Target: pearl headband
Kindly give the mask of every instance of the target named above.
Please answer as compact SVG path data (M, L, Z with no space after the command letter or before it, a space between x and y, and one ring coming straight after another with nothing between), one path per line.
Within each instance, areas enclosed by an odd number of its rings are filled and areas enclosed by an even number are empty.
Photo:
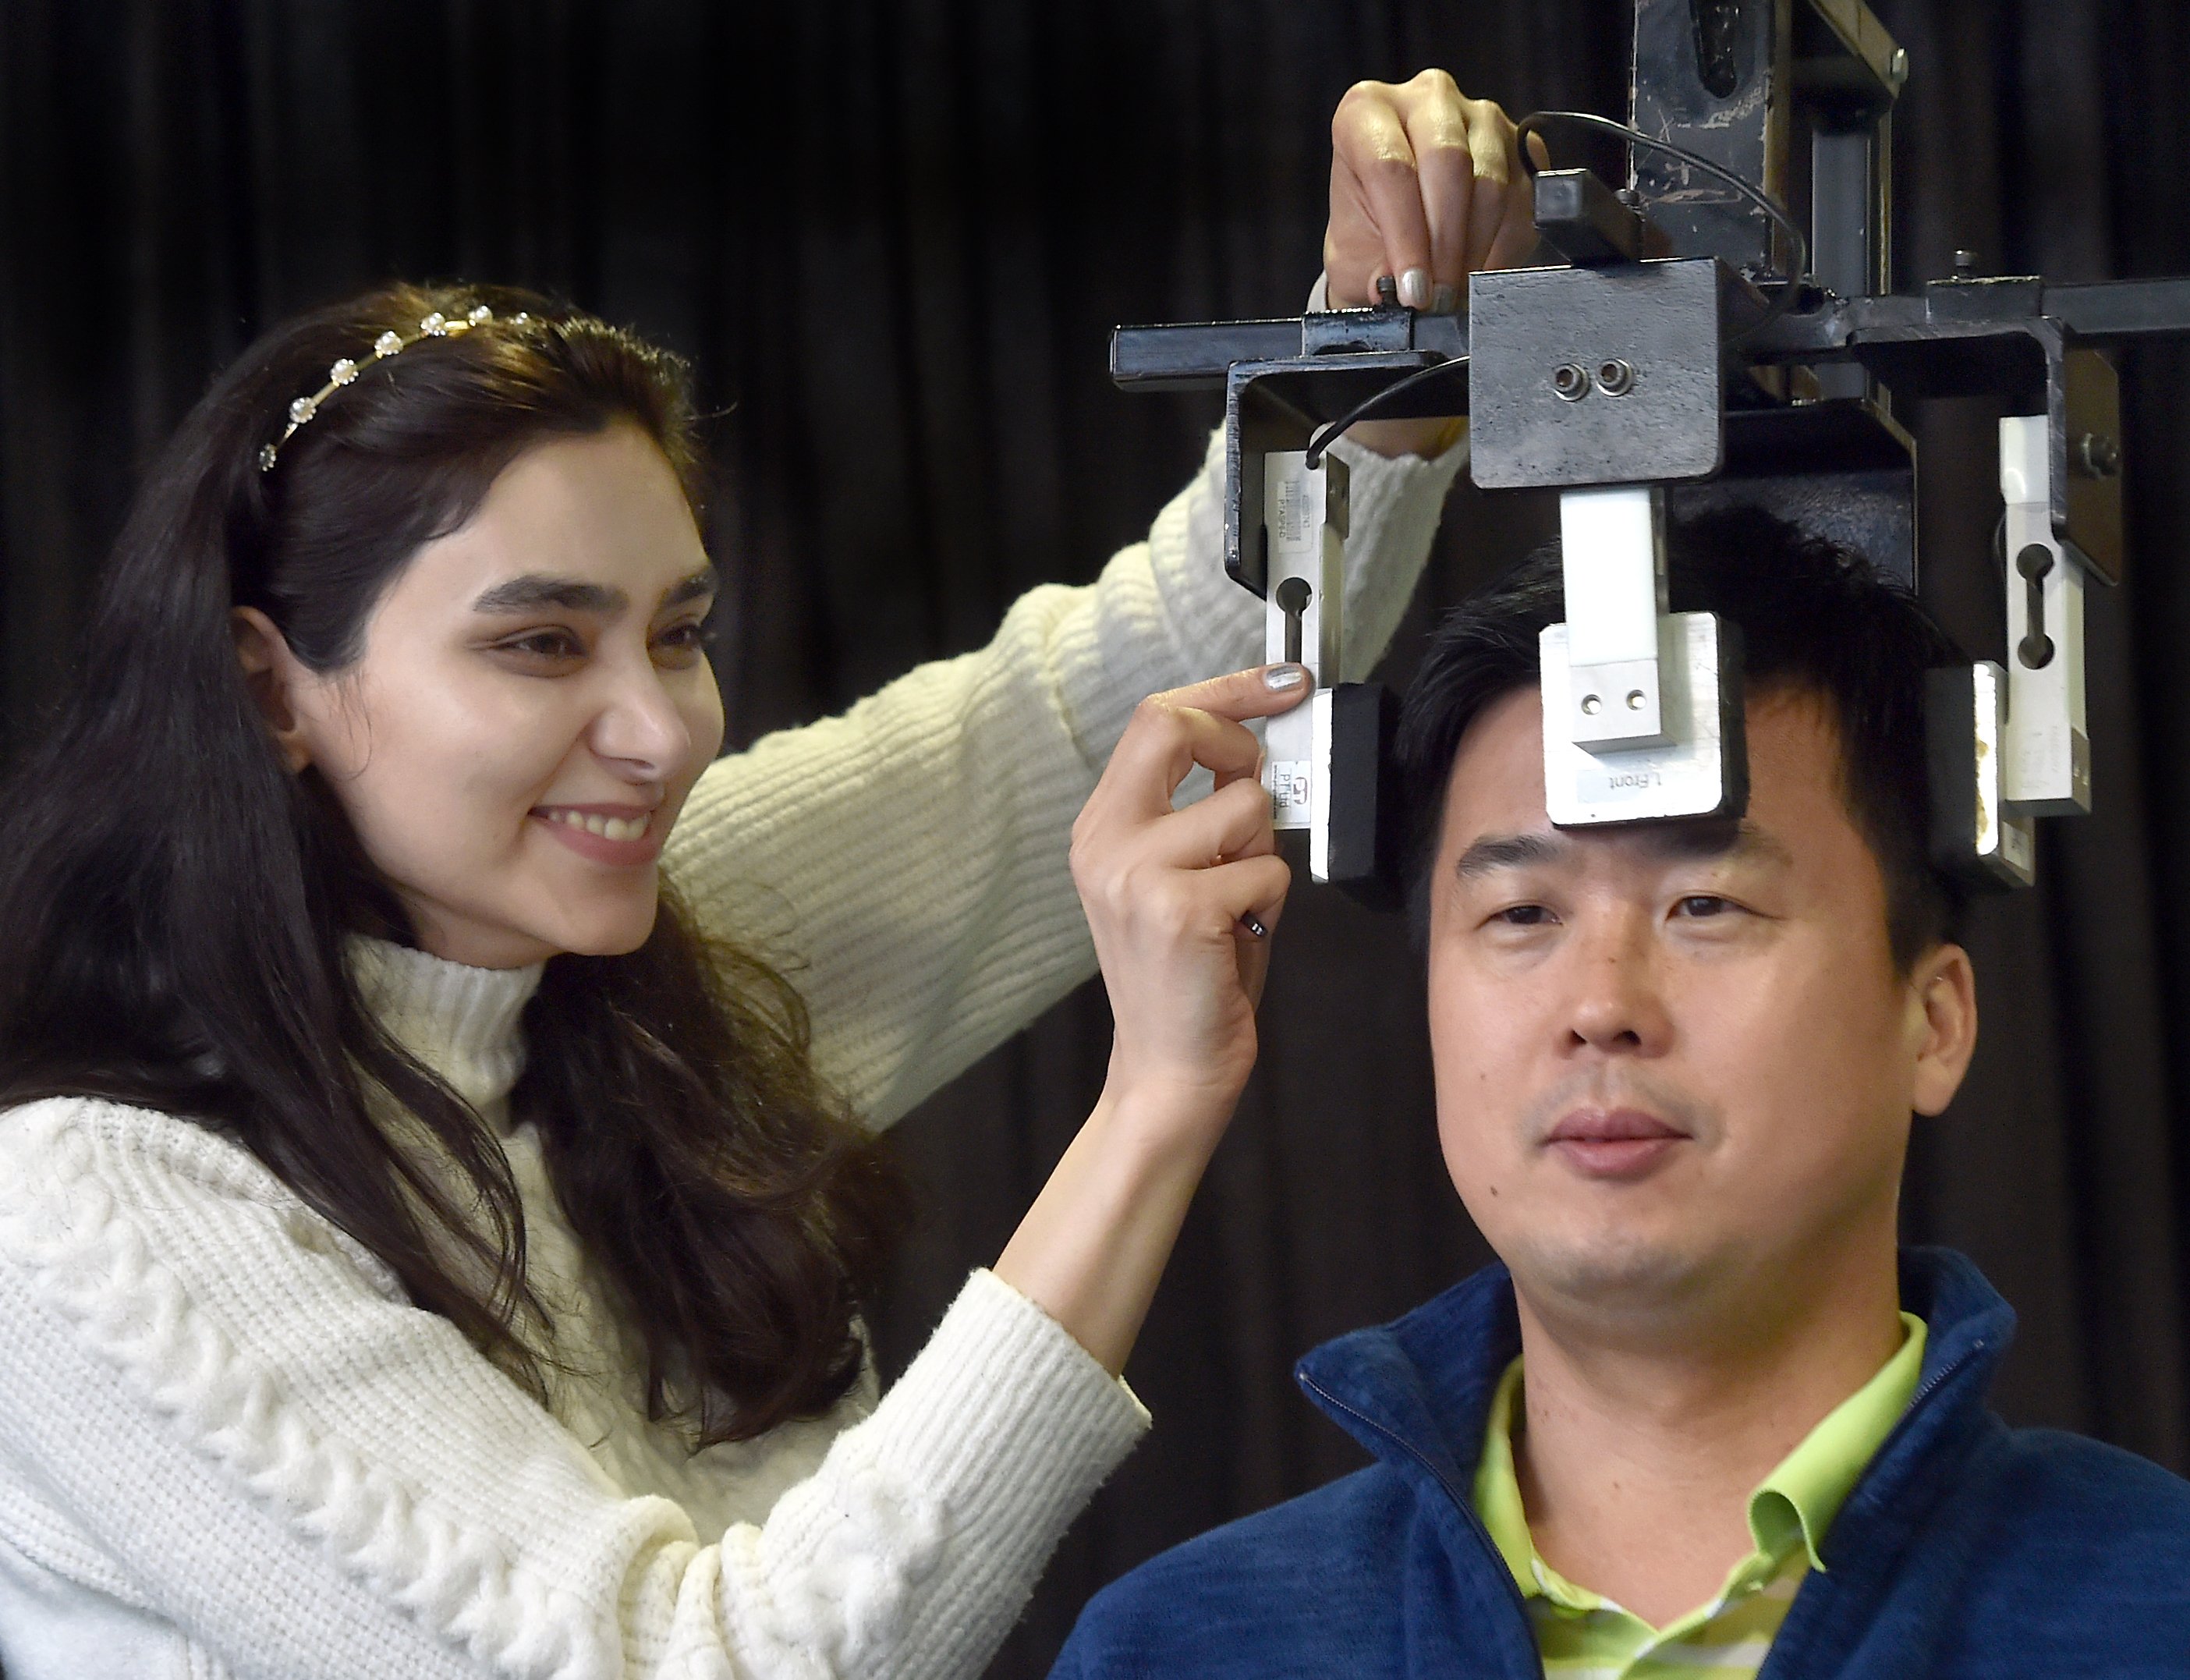
M287 410L288 423L279 439L259 450L257 464L263 474L272 469L280 450L300 428L314 418L322 404L338 389L353 383L364 370L395 355L423 338L455 337L494 321L491 309L481 304L453 320L437 310L421 320L416 332L406 337L393 330L383 332L373 343L371 354L361 360L343 357L331 366L326 382L317 392L292 400ZM522 311L510 319L509 325L521 327L530 323L531 317Z

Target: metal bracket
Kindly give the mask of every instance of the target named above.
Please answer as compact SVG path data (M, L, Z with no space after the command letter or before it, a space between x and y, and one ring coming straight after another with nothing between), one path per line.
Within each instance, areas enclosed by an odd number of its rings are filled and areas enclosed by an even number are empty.
M2008 686L2001 795L2009 810L2018 814L2082 814L2091 809L2089 748L2086 724L2084 644L2085 569L2079 555L2053 530L2051 430L2046 415L2006 417L1999 422L2000 487L2004 503Z
M1265 654L1268 661L1290 661L1305 666L1317 690L1306 702L1270 718L1266 725L1264 785L1270 793L1275 827L1311 831L1312 867L1322 879L1328 843L1330 737L1330 688L1342 679L1343 545L1349 518L1348 474L1344 461L1327 453L1310 468L1303 450L1268 451L1260 457L1262 483L1261 531L1265 563Z
M1558 733L1586 752L1669 745L1661 689L1660 621L1666 610L1664 491L1646 485L1569 490L1561 496L1562 544L1569 668L1568 689L1555 712L1546 687L1546 734Z
M2002 792L2009 690L2008 676L1997 663L1983 661L1973 666L1938 669L1927 674L1926 748L1933 861L1977 886L2027 887L2034 877L2034 834L2032 817L2008 814Z

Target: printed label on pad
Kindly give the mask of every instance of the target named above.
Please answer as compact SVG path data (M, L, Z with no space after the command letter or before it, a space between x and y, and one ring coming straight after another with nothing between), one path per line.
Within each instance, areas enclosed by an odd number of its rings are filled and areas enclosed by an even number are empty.
M1312 792L1309 763L1306 761L1272 761L1268 764L1266 785L1271 794L1274 822L1279 826L1305 826L1310 820Z

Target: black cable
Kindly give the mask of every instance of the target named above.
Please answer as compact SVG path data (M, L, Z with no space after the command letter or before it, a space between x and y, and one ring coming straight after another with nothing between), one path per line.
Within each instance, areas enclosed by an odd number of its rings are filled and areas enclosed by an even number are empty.
M1788 236L1793 253L1792 274L1767 304L1763 315L1730 342L1738 344L1756 335L1792 308L1810 265L1807 237L1784 209L1764 192L1729 169L1686 148L1593 113L1552 110L1535 112L1517 124L1516 145L1524 168L1532 178L1539 172L1526 145L1527 138L1550 122L1563 122L1612 134L1669 156L1733 188L1762 211Z
M1469 358L1463 355L1436 362L1412 372L1369 396L1337 418L1314 433L1308 447L1304 464L1310 471L1317 467L1331 442L1359 421L1372 417L1375 412L1400 394L1438 375L1467 368Z

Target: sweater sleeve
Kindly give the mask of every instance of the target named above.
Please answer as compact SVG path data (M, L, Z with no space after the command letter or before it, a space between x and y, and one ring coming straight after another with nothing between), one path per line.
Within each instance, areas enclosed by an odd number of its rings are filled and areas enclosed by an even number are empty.
M1262 661L1260 604L1229 580L1222 566L1223 451L1218 432L1197 478L1158 515L1148 538L1118 553L1092 586L1037 587L1014 604L990 644L960 658L922 666L837 718L770 735L703 775L668 842L667 866L706 928L786 958L814 1015L816 1063L872 1125L887 1126L1094 972L1093 952L1067 868L1069 828L1136 705L1146 695ZM1344 611L1348 672L1364 673L1381 656L1411 598L1464 446L1433 461L1386 458L1341 441L1353 495Z
M407 1305L384 1267L295 1200L251 1155L184 1121L111 1104L61 1098L0 1118L0 1306L10 1341L0 1372L0 1467L74 1516L145 1601L245 1673L403 1680L402 1677L973 1676L1007 1629L1064 1526L1146 1426L1145 1412L1060 1327L990 1274L976 1274L922 1354L867 1419L839 1436L818 1472L780 1496L764 1524L702 1537L674 1502L621 1495L580 1444L435 1315Z

